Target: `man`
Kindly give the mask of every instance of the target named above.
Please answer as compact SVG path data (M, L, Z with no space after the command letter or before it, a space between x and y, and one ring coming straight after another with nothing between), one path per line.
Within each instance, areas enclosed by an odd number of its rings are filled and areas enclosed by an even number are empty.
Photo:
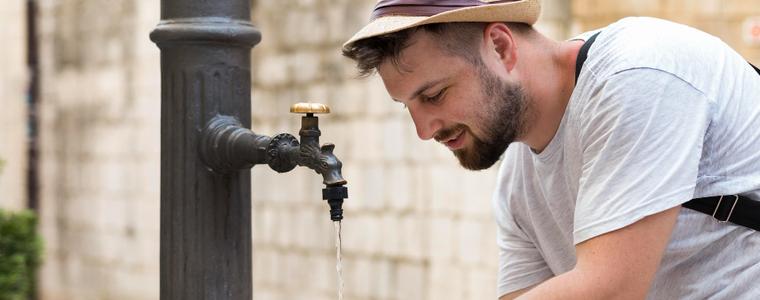
M627 18L569 41L552 41L532 28L541 10L537 0L504 1L446 0L379 0L370 22L344 45L343 54L355 60L364 75L378 71L391 97L407 107L421 139L434 139L451 149L465 169L487 169L503 156L494 201L500 256L498 291L501 299L656 299L757 299L760 295L755 280L760 274L760 236L751 227L757 225L760 182L760 76L736 53L718 39L689 27L651 18ZM683 203L702 197L709 208L698 210Z

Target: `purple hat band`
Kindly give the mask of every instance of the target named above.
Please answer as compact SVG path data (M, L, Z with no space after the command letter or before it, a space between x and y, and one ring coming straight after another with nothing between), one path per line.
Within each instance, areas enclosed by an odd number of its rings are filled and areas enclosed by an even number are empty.
M402 16L422 16L429 17L444 12L467 7L480 6L499 3L513 2L517 0L508 0L484 2L477 0L383 0L378 2L373 11L369 21L382 17L391 15Z

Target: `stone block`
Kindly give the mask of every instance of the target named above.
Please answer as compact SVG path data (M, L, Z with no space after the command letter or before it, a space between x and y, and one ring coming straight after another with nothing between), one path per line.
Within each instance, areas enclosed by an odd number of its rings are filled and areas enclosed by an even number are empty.
M288 62L289 73L289 77L292 78L294 84L306 84L317 80L321 77L321 72L319 68L321 64L321 55L315 51L298 51L291 55Z
M468 299L496 299L496 289L494 284L496 281L496 274L495 270L482 269L478 268L468 269L467 274L466 294Z
M102 295L114 294L109 298L116 299L154 299L159 297L159 279L157 273L141 272L137 270L115 269L111 269L104 267L102 272L107 274L108 282L102 288ZM85 283L86 287L91 285Z
M344 220L342 223L342 248L347 253L367 253L370 243L371 237L366 235L367 228L370 226L370 221L366 215L353 215L350 220ZM330 244L333 245L330 249L334 249L334 240L331 240Z
M317 274L314 272L315 268L314 260L308 254L302 253L298 253L294 255L293 265L288 267L295 272L295 277L291 277L289 281L289 289L299 291L312 292L317 288L315 282ZM297 298L303 298L302 296Z
M413 209L413 201L419 196L413 192L417 192L413 187L417 185L413 173L413 168L399 164L394 164L388 168L387 175L387 184L383 189L385 193L385 198L389 203L389 207L395 211L408 212Z
M578 0L572 2L572 11L575 16L583 18L590 18L600 16L606 16L615 15L619 16L644 15L654 16L660 12L662 1L658 0L630 1L613 1L591 0Z
M98 204L94 205L102 210L97 213L105 215L103 227L110 232L119 232L125 229L129 223L129 216L130 212L134 207L132 203L122 200L108 200L104 199L99 201L93 201ZM86 217L82 216L81 219L87 219ZM75 212L79 212L78 207ZM75 200L74 203L79 202ZM158 222L158 219L154 220Z
M382 249L382 254L386 256L396 257L402 254L401 249L401 240L402 236L400 220L395 214L387 213L381 216L381 221L382 225L381 229Z
M281 11L275 15L278 20L272 20L274 25L279 27L275 29L278 35L276 36L279 46L288 49L300 49L304 47L310 47L317 46L323 43L327 37L328 28L324 25L326 16L318 10L308 9L297 9L295 10Z
M367 105L367 101L365 98L365 92L361 83L357 80L353 80L337 84L330 91L330 101L335 104L331 106L332 114L341 118L352 121L360 121L360 117L365 113Z
M457 260L463 264L469 266L476 266L480 261L482 241L483 238L480 224L476 221L467 219L462 219L455 223L457 251Z
M760 15L760 4L755 0L727 0L725 1L720 1L720 5L722 13L727 17L732 18L749 16L754 15Z
M313 210L305 207L302 209L298 209L292 212L294 217L290 222L294 225L293 230L293 246L300 249L310 249L311 246L315 244L314 239L319 238L325 238L323 237L318 237L314 235L313 229L317 224L316 215L312 212Z
M279 292L274 290L273 288L267 287L263 287L259 288L254 288L255 292L254 292L256 300L279 300L284 299L283 295Z
M431 191L430 202L430 206L433 213L450 214L458 213L460 203L468 200L460 184L462 177L459 173L464 172L451 165L434 165L427 168L427 175L430 179L430 187Z
M661 1L660 13L664 18L671 19L700 16L710 18L720 14L722 3L727 1L715 0L701 0L696 6L694 1L688 0L670 0L668 1Z
M335 254L330 255L316 255L312 257L314 269L312 270L316 275L314 279L314 286L318 293L328 293L332 294L336 293L336 288L337 276L336 267ZM344 276L347 276L347 266L352 263L345 257L343 258L344 270Z
M260 86L270 87L282 85L286 84L290 79L288 78L289 74L288 68L290 65L290 56L283 54L271 55L264 58L254 60L252 71L253 71L252 78L254 86L262 85Z
M347 180L351 180L347 186L349 190L348 204L344 202L345 210L350 210L354 212L364 212L378 210L383 204L383 192L384 186L380 185L385 179L383 176L384 171L381 166L361 163L345 167L344 176Z
M386 90L384 84L379 76L371 76L366 79L368 80L361 82L365 84L364 88L366 92L365 98L364 98L368 107L368 114L371 116L384 116L392 112L404 109L401 105L393 101L392 99Z
M287 207L279 206L276 210L275 215L277 219L277 226L270 229L273 233L274 236L273 241L274 245L279 247L288 248L292 246L294 237L293 226L292 218L293 214Z
M404 128L406 125L400 116L401 112L395 112L381 123L383 127L382 134L382 150L385 162L386 161L397 163L404 159L405 154L408 150L406 149L405 140L403 137L404 132Z
M329 207L326 203L322 203L316 208L318 209L312 211L315 221L311 231L314 236L312 240L312 245L309 249L332 252L334 248L336 233L334 223L329 217ZM344 214L344 218L349 217Z
M421 265L413 263L400 263L398 266L398 273L396 285L397 286L396 295L396 299L425 299L428 289L429 284L426 269Z
M417 260L423 260L428 252L427 245L429 245L428 224L422 219L420 215L409 214L401 217L400 220L400 243L402 256L409 259Z
M455 237L457 233L455 230L455 223L451 218L447 217L433 216L427 220L430 224L429 228L428 251L427 257L436 262L449 263L453 261L455 252Z
M331 88L325 83L318 82L316 83L307 84L304 98L303 102L308 102L321 103L332 107L331 99L329 89ZM321 117L329 116L330 115L325 115Z
M375 257L382 255L382 252L384 241L382 238L383 234L383 221L382 216L376 214L372 214L368 216L366 230L364 233L368 238L367 248L366 251L370 256Z
M350 158L356 162L369 163L381 161L385 158L382 152L382 134L383 128L377 120L371 119L360 122L356 122L352 124L352 139L353 143Z
M481 266L495 266L491 269L495 270L495 268L498 264L498 249L496 243L496 224L490 220L489 222L485 222L482 228L481 251Z
M384 198L386 190L393 189L393 187L386 184L387 174L386 168L384 166L376 164L369 164L365 166L360 178L361 182L364 186L363 188L364 194L359 195L361 199L354 199L354 201L360 202L365 209L369 211L379 211L386 207L386 202Z
M251 101L251 111L254 132L259 133L260 129L255 126L261 124L259 122L266 121L271 122L271 120L281 116L283 112L277 111L276 100L275 93L270 89L253 87L251 93L252 100ZM269 132L261 132L263 134L272 134Z
M430 279L430 285L429 292L430 299L478 299L476 298L470 298L465 296L466 286L466 273L459 267L450 263L451 262L434 261L428 270L428 275ZM495 286L490 289L495 289Z
M360 299L367 299L373 296L370 289L371 283L371 277L373 272L371 259L363 258L358 258L350 261L350 264L346 264L344 267L344 281L345 287L344 292L353 296L353 298Z
M395 265L390 260L384 259L379 260L373 260L371 263L371 269L372 271L369 275L370 279L369 284L369 296L378 299L390 299L395 288L395 281L397 274L395 271Z

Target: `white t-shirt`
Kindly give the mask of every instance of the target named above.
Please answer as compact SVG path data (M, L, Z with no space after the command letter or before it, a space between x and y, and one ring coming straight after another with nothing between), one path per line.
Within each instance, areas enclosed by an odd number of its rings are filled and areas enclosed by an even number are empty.
M760 78L742 57L717 38L686 26L651 18L626 18L604 28L591 48L556 135L541 154L536 154L523 144L511 144L503 159L493 200L498 230L497 243L500 249L498 291L500 295L536 284L572 269L576 262L575 245L588 239L629 225L645 217L679 205L693 198L720 195L740 194L760 201ZM760 233L729 223L718 223L708 215L682 207L677 223L650 291L648 299L760 299Z

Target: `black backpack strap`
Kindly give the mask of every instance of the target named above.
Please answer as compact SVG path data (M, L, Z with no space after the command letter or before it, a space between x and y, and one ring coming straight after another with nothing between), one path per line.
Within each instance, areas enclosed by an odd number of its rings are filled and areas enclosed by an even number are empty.
M576 85L580 74L582 67L588 56L588 51L598 35L602 32L600 31L593 35L587 40L585 42L580 49L576 60L575 77L575 81Z
M759 231L760 231L760 218L758 214L760 211L760 202L743 196L735 195L727 195L723 196L718 196L699 198L693 199L681 205L682 206L711 216L719 222L724 223L729 222Z
M759 76L760 74L760 69L751 63L749 63L754 69L758 74Z

